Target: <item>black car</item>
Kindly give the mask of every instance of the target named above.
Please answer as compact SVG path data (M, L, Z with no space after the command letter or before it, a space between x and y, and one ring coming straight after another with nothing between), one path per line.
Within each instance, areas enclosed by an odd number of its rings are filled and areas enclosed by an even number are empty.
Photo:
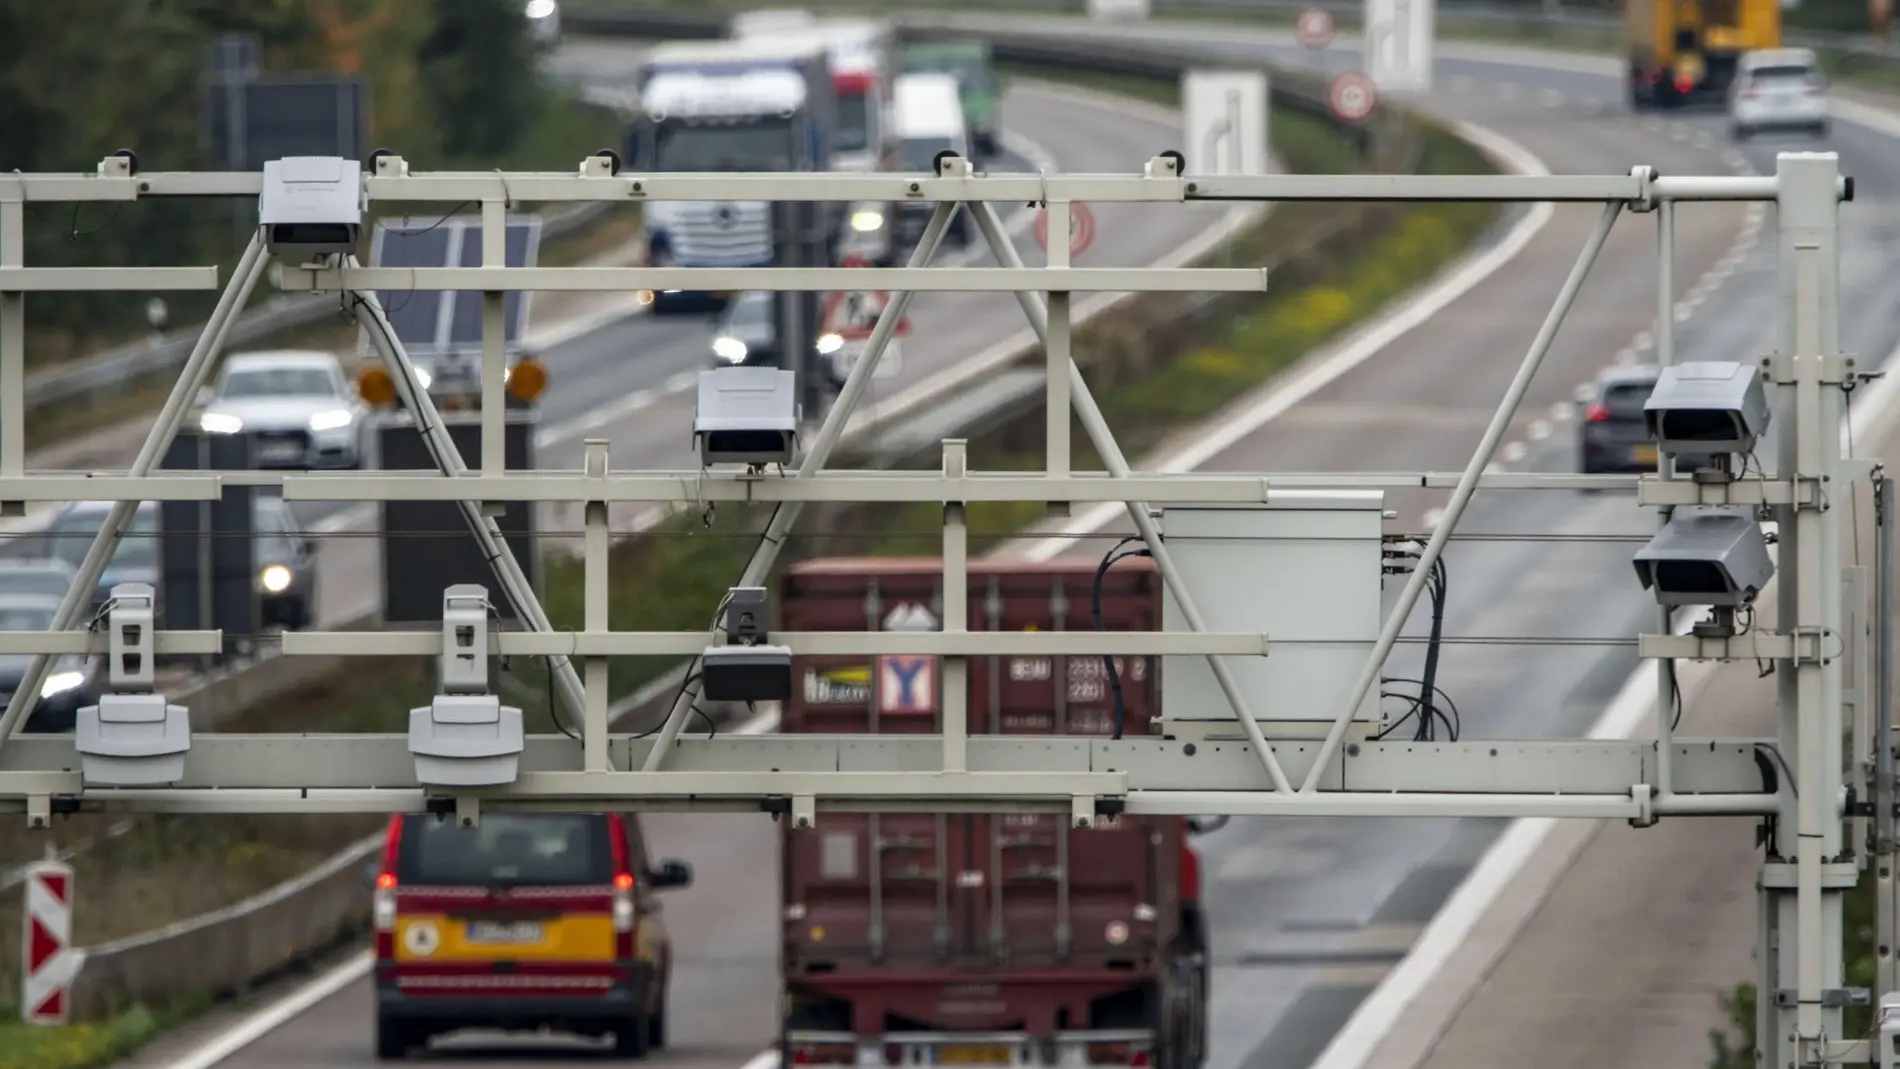
M770 291L747 291L732 299L717 321L711 343L712 367L784 367L778 328L774 315L774 294ZM842 338L834 334L823 334L817 339L816 350L821 357L830 357L842 348Z
M256 585L262 623L294 630L308 626L315 618L316 559L314 542L301 534L286 502L275 494L258 493L254 496ZM138 582L160 587L159 510L153 502L140 503L94 591L90 610L96 614L108 603L112 588L121 583ZM110 502L74 502L59 514L45 534L47 554L77 569L110 511Z
M1657 472L1658 449L1645 424L1644 407L1660 378L1661 368L1655 365L1635 365L1615 368L1600 376L1578 422L1578 469L1585 474L1617 474ZM1675 459L1675 471L1686 472L1714 464L1711 456L1678 455Z
M49 665L41 685L38 699L29 711L21 730L34 733L62 733L74 731L78 709L96 703L103 688L103 662L99 657L74 655L55 657ZM62 596L43 593L0 594L0 631L43 631L52 627ZM0 654L0 709L13 696L33 658L25 654Z

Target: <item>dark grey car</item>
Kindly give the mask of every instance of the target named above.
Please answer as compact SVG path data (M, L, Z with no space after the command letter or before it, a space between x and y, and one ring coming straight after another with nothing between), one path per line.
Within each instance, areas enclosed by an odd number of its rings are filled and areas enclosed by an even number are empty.
M1659 365L1634 365L1610 369L1599 378L1578 422L1578 469L1584 474L1616 474L1656 472L1658 462L1657 446L1649 434L1644 419L1644 407L1661 375ZM1684 472L1711 465L1710 456L1677 455L1675 469Z
M38 700L28 713L22 729L29 732L61 733L73 731L78 709L95 703L103 688L103 661L94 656L61 656L53 659L45 675ZM40 593L0 593L0 631L47 631L53 621L62 597ZM0 654L0 708L11 699L33 657L26 654Z
M316 565L314 543L299 534L290 508L279 495L259 493L254 497L255 513L257 585L262 623L294 630L307 626L315 617ZM103 609L115 584L138 581L159 587L161 566L158 541L158 508L153 502L142 503L93 592L92 611ZM112 507L108 502L80 502L67 507L47 530L47 553L77 569Z

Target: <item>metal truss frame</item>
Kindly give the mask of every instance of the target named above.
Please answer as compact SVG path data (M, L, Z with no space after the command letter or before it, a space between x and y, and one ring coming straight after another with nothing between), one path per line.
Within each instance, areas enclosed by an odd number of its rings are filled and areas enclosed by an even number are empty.
M808 825L821 810L1037 810L1068 812L1079 826L1110 813L1621 818L1643 825L1670 815L1745 815L1772 827L1762 878L1760 1022L1766 1062L1807 1067L1869 1057L1866 1041L1842 1035L1841 899L1866 862L1843 827L1853 821L1888 868L1895 846L1889 648L1892 487L1875 463L1842 454L1846 394L1865 377L1839 348L1839 204L1854 192L1833 153L1784 153L1769 177L1660 176L1641 166L1627 175L1181 177L1165 155L1132 175L980 175L952 157L933 175L624 175L603 155L566 174L411 174L401 158L380 156L362 184L370 201L481 203L487 235L515 201L782 200L927 202L937 207L910 267L895 269L506 268L499 247L478 268L376 269L333 258L276 272L282 289L341 293L371 328L383 320L371 290L473 290L485 294L481 464L475 474L433 439L441 474L153 476L153 468L268 260L261 236L251 244L129 473L29 475L24 471L22 294L43 289L209 288L210 268L33 268L22 264L21 217L25 202L256 195L258 174L138 174L119 156L87 175L14 175L0 181L0 508L80 496L118 501L52 631L70 631L136 500L213 498L226 480L279 483L293 500L456 500L503 567L504 585L533 632L495 636L491 648L554 659L562 699L582 724L578 740L530 738L513 784L475 789L424 788L400 736L212 736L194 740L183 778L164 788L101 788L84 782L69 738L11 738L52 654L100 644L82 635L0 633L0 649L34 653L33 669L0 718L0 807L38 819L70 809L207 812L454 810L622 805L688 810L763 809ZM1169 475L1131 471L1073 358L1072 293L1097 291L1258 292L1268 285L1262 270L1073 268L1066 257L1069 202L1156 204L1256 200L1595 202L1603 211L1462 473ZM982 501L1123 502L1190 626L1184 633L971 633L962 598L946 598L940 632L774 634L773 641L801 652L929 653L944 657L941 735L683 738L694 687L684 688L655 738L613 737L607 721L606 657L697 653L719 644L719 633L613 633L606 624L607 501L773 502L774 518L737 585L760 585L804 503L822 501L940 502L945 589L962 589L969 565L965 504ZM1678 635L1667 612L1636 645L1660 670L1655 738L1628 742L1345 743L1353 719L1477 488L1620 488L1661 509L1697 504L1763 507L1775 517L1780 543L1775 626L1736 636ZM502 294L509 290L745 289L807 291L863 287L896 295L793 475L710 471L610 474L605 444L590 442L581 472L507 474L503 460ZM1761 362L1774 399L1781 454L1773 478L1707 483L1663 471L1635 479L1484 472L1602 247L1624 212L1655 214L1658 240L1657 358L1673 363L1674 208L1689 201L1773 201L1778 207L1780 321L1778 350ZM1272 635L1209 629L1155 526L1152 503L1261 503L1290 488L1436 487L1453 493L1345 703L1317 738L1255 717L1226 659L1272 654ZM825 467L914 291L1011 291L1045 346L1049 442L1044 472L970 472L962 442L946 441L942 473L836 472ZM1025 653L1205 656L1241 731L1238 743L970 736L967 657ZM556 500L585 504L586 625L556 635L488 516L494 502ZM1671 734L1669 664L1680 659L1774 660L1782 726L1774 740L1685 740ZM283 640L287 655L443 655L440 632L292 633ZM1840 496L1869 481L1879 488L1883 558L1872 570L1843 565ZM1025 267L997 221L997 201L1044 203L1052 220L1048 266ZM999 266L949 269L926 267L954 211L971 211ZM379 353L424 423L436 416L403 348L385 335ZM1073 414L1104 461L1105 472L1072 471L1068 428ZM200 649L218 638L204 632L159 634L159 649ZM1879 924L1889 946L1899 908L1886 871ZM1839 741L1850 733L1867 767L1844 772ZM1872 644L1861 633L1866 587L1878 592ZM1764 775L1764 751L1787 776Z

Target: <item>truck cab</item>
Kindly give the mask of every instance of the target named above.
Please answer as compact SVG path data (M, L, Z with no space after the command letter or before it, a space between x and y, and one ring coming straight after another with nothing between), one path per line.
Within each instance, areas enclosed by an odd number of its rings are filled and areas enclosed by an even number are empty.
M661 45L650 52L639 88L639 115L629 139L628 158L631 169L652 172L808 172L830 170L835 121L831 83L822 49L807 43L750 41ZM656 201L646 205L645 226L653 266L708 267L764 267L774 263L775 247L772 208L768 202L698 202ZM726 292L666 291L648 295L655 313L691 306L720 307L733 295Z

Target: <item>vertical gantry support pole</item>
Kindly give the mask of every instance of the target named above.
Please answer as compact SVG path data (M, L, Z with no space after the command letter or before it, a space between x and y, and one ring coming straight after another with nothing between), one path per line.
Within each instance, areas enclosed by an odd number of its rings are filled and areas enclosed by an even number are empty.
M254 234L198 338L151 429L128 471L133 478L144 477L157 467L171 445L180 424L209 376L234 322L269 264L261 226ZM140 502L115 501L77 571L71 588L62 599L49 630L61 631L73 629L86 609L125 528L133 516ZM52 659L37 653L30 661L0 719L0 747L11 736L36 701Z
M349 291L348 304L389 370L400 401L412 417L439 471L454 479L469 473L432 397L421 384L414 365L392 327L374 291ZM495 570L509 601L532 630L548 634L554 629L523 568L505 540L495 517L487 514L484 502L462 501L458 503L483 556ZM562 703L577 721L585 717L586 699L580 676L570 658L565 654L549 657L549 668ZM346 267L361 267L355 256L349 256ZM488 419L488 404L484 398L484 420Z
M1072 404L1068 371L1072 363L1073 322L1072 317L1073 294L1066 291L1050 291L1048 295L1048 327L1045 345L1046 368L1046 474L1051 478L1067 478L1071 469L1071 432ZM1046 218L1047 266L1054 268L1071 267L1071 201L1048 201L1044 207ZM1051 516L1068 517L1072 510L1069 502L1050 502L1047 510Z
M1395 607L1386 620L1374 648L1360 672L1348 701L1329 729L1300 791L1314 793L1355 715L1376 682L1387 658L1475 491L1476 484L1494 454L1624 206L1619 202L1606 203L1595 227L1560 290L1452 494L1445 513L1412 570Z
M1655 340L1658 367L1669 368L1675 361L1674 331L1675 273L1674 249L1675 231L1675 201L1663 200L1656 206L1658 273ZM1681 712L1675 665L1672 659L1662 658L1655 663L1658 689L1656 708L1658 751L1656 800L1667 799L1673 795L1673 734L1675 717ZM1658 634L1671 634L1675 625L1670 607L1657 606ZM1674 475L1672 461L1658 450L1658 478L1669 479ZM1658 510L1657 527L1665 526L1670 516L1669 510Z
M855 361L817 437L802 458L796 477L808 479L824 468L837 445L863 394L868 390L875 368L908 311L914 291L896 291L880 315L862 355ZM803 502L782 502L776 506L737 586L762 586L802 509ZM689 674L641 767L648 772L661 770L700 691L696 674ZM940 245L948 223L958 204L953 201L939 202L907 264L911 268L926 266ZM711 629L720 629L721 621L716 612Z
M1225 660L1220 655L1207 655L1206 661L1277 793L1293 790L1271 745ZM1070 360L1065 371L1075 412L1111 477L1126 478L1132 473L1130 467L1076 363ZM1146 503L1131 501L1125 503L1133 522L1193 632L1207 632L1205 621L1179 572ZM1003 267L1023 268L1021 257L1009 239L992 204L974 202L970 205L994 255ZM1036 335L1047 347L1050 337L1049 312L1036 292L1024 290L1014 293Z
M583 505L584 540L583 555L584 629L592 633L609 630L610 540L607 503L592 499ZM584 663L585 708L583 713L581 735L584 771L592 772L610 771L608 750L609 660L602 656L588 656ZM587 439L584 444L585 474L590 478L604 480L608 473L608 442L603 439Z
M25 392L25 293L21 291L0 292L0 480L24 478L26 446L24 430ZM16 197L0 198L0 267L24 267L25 260L23 183L15 182L12 187L20 192ZM0 501L0 515L7 512L6 503Z
M1784 663L1778 675L1782 745L1799 789L1783 791L1780 840L1784 859L1792 845L1792 864L1770 862L1763 876L1776 906L1780 946L1777 989L1758 993L1778 1007L1778 1025L1764 1042L1765 1064L1805 1066L1819 1061L1823 1041L1844 1040L1839 996L1844 984L1841 940L1843 895L1853 881L1832 864L1843 857L1843 822L1837 808L1842 787L1841 540L1841 433L1845 407L1839 339L1839 167L1835 154L1781 154L1777 164L1781 310L1779 354L1770 361L1781 411L1777 476L1823 487L1819 502L1811 506L1777 506L1780 540L1778 617L1781 631L1820 635L1820 656Z
M942 599L941 632L957 633L968 632L968 534L965 502L945 500L942 515ZM968 659L958 656L944 657L941 705L942 729L942 767L945 772L968 771ZM967 474L967 441L949 438L943 442L942 469L945 479L962 480Z
M1883 477L1875 482L1877 557L1874 567L1873 644L1872 658L1874 729L1872 733L1874 772L1871 796L1874 805L1872 849L1876 886L1876 973L1872 1004L1879 1007L1883 996L1900 989L1896 966L1896 917L1900 915L1895 895L1900 882L1895 880L1895 773L1892 706L1893 670L1892 641L1894 526L1894 479Z
M483 476L500 476L506 474L506 382L507 376L506 291L492 290L481 292L481 452L479 467ZM507 200L485 199L482 204L482 264L484 268L507 268ZM500 515L506 506L502 503L483 503L483 515Z

